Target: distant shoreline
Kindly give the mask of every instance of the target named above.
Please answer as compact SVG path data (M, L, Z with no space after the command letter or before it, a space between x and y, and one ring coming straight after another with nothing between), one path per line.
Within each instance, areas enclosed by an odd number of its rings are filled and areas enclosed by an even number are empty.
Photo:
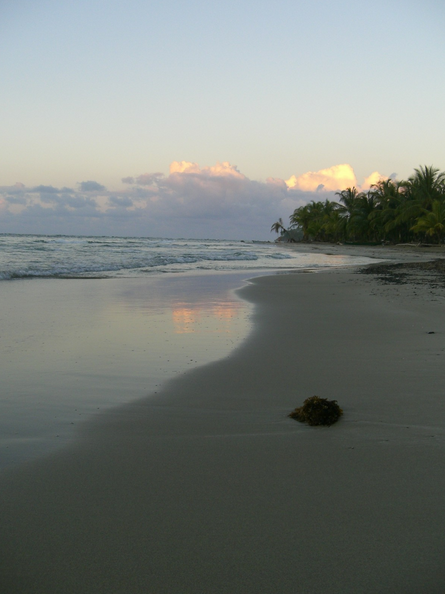
M343 255L357 257L366 257L385 261L391 263L428 262L437 259L445 258L445 246L421 247L414 245L355 245L324 242L315 242L279 243L284 249L295 250L302 253L323 253L327 255Z

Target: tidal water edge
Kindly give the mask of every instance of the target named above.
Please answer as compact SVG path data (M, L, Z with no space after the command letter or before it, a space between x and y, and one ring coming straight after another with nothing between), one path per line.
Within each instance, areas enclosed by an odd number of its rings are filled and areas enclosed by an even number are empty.
M100 238L2 235L0 239L0 342L2 387L0 398L0 469L34 458L61 446L75 436L80 423L108 408L137 400L157 391L164 382L192 368L225 357L245 339L250 329L250 306L233 292L251 277L286 270L310 269L365 263L367 258L300 253L282 246L240 242L123 238Z

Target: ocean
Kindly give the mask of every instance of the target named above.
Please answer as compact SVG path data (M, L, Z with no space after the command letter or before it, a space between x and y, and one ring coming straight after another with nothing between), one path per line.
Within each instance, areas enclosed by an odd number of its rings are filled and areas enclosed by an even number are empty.
M346 256L300 253L288 245L269 242L153 238L31 235L0 234L0 280L10 280L36 278L101 278L140 277L156 274L214 272L253 271L310 268L314 269L335 266L342 266L369 261L365 258L358 259Z

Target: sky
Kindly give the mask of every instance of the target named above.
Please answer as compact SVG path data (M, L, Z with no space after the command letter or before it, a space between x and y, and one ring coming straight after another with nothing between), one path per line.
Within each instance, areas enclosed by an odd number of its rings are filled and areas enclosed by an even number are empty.
M418 165L432 165L445 170L445 35L445 3L441 0L337 0L273 0L202 1L80 0L68 3L54 0L0 0L0 232L259 239L273 239L269 227L280 216L286 221L294 209L311 200L335 199L335 192L353 185L365 189L381 177L407 178Z

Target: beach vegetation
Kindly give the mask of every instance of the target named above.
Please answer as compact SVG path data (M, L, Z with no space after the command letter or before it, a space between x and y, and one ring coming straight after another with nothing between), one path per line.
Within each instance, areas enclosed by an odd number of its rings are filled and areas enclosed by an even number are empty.
M303 241L314 241L364 243L415 243L430 242L443 244L445 236L445 173L432 166L419 166L407 180L383 179L372 185L368 191L360 191L355 187L336 192L337 200L314 201L299 207L290 215L288 228L280 218L270 229L281 234L283 240L292 236L292 231L299 230Z
M287 230L284 226L284 224L282 218L279 218L276 222L272 224L271 228L271 232L279 233L279 234L283 235Z
M288 415L290 417L300 422L313 426L324 425L329 426L337 422L344 412L338 405L336 400L329 400L325 398L321 398L317 396L313 396L306 399L301 407L297 408Z
M295 242L303 240L303 235L301 231L298 227L289 228L285 228L282 218L279 218L271 227L271 232L274 232L280 235L279 240L287 242Z

